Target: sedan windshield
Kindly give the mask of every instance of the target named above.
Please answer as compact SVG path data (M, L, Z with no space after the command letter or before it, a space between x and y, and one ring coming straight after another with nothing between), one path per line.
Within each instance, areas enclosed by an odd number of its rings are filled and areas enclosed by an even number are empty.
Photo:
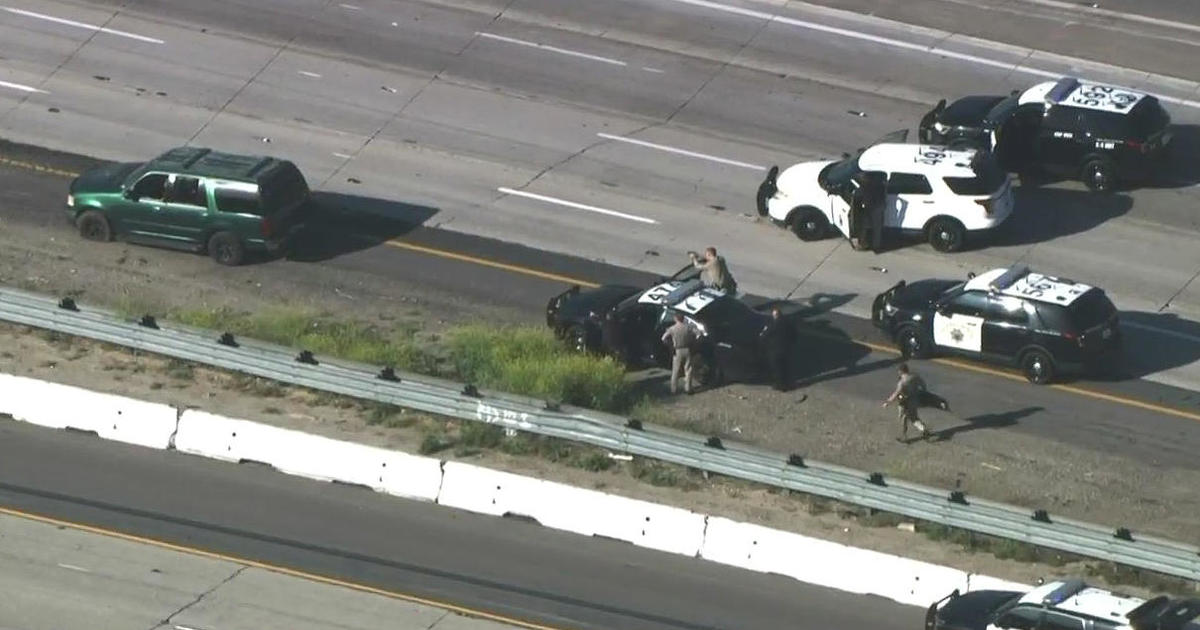
M818 176L818 183L826 192L835 192L842 189L850 183L852 177L860 172L858 157L854 156L833 163L822 169Z

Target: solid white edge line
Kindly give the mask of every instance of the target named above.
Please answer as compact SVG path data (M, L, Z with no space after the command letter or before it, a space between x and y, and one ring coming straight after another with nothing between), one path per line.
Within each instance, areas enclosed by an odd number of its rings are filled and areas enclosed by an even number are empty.
M499 186L498 191L505 194L523 197L572 208L617 217L648 224L658 224L656 220L589 205L579 203L548 196L513 189Z
M1127 326L1133 328L1160 334L1195 343L1200 344L1200 337L1167 329L1121 320L1120 326L1125 327Z
M688 150L606 133L597 133L597 136L610 140L631 144L686 156L753 170L766 170L765 166L758 165Z
M88 569L74 565L62 563L57 563L57 566L66 569L86 573L92 572Z
M15 8L9 7L0 7L5 11L15 14L61 24L95 31L128 38L149 43L164 44L164 40L86 23Z
M979 64L1047 78L1056 78L1069 75L1067 73L1049 71L1020 64L1001 61L971 54L952 51L936 46L929 46L844 28L831 26L765 12L722 4L705 0L669 0L672 2L705 8L732 14L775 22L806 29L879 44L892 47L948 57ZM1161 101L1194 108L1200 108L1200 101L1154 94ZM1128 71L1132 69L1109 66L1116 70ZM1035 50L1030 52L1045 52Z
M320 74L308 71L301 70L296 72L301 75L312 78L321 78L322 76Z
M1089 14L1122 20L1137 22L1168 28L1200 32L1200 25L1163 19L1134 13L1128 13L1096 7L1081 3L1071 2L1062 2L1054 0L1017 0L1030 4L1070 11L1081 11Z
M525 46L560 54L572 56L623 67L628 65L626 62L614 59L547 45L483 32L475 32L476 36L489 39Z
M49 92L31 86L0 80L0 87L9 88L28 93L40 93L44 94Z

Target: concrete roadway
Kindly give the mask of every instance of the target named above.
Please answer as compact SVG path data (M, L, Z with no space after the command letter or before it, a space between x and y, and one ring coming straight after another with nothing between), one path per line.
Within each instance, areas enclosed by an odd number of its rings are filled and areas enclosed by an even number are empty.
M744 288L769 296L827 293L851 296L838 311L862 317L873 294L902 277L954 276L1019 261L1106 287L1124 310L1133 354L1130 369L1160 383L1200 390L1200 248L1196 247L1200 118L1195 68L1172 68L1179 78L1146 74L1145 66L1164 73L1157 51L1190 49L1187 26L1083 24L1080 42L1105 35L1127 57L1106 59L1141 71L1060 57L1063 37L1046 37L1042 52L1019 47L1028 17L996 20L998 43L796 3L698 3L693 0L611 0L601 3L477 0L395 4L391 2L129 3L115 15L111 1L80 4L23 0L0 12L0 133L13 139L110 158L137 159L184 141L296 158L317 186L369 199L375 211L416 222L657 273L671 271L684 252L714 242L729 256ZM949 257L921 245L902 246L878 256L850 251L840 239L808 244L752 219L752 196L765 166L852 149L898 127L910 127L937 97L984 91L1004 92L1045 78L1040 73L1073 73L1146 87L1171 98L1181 155L1164 182L1147 189L1098 198L1071 184L1020 187L1018 213L995 243Z
M60 521L19 516L6 509L0 516L0 581L0 627L12 630L57 630L65 628L87 628L91 630L128 630L135 627L153 630L209 629L216 630L323 630L331 627L352 630L516 630L523 627L477 618L375 592L297 576L216 557L181 551L123 536L104 534L92 529L66 526Z
M335 618L307 595L286 604L284 588L316 593L324 588L298 583L237 566L264 563L391 592L450 603L550 629L705 630L864 628L894 630L917 628L921 622L921 609L806 585L786 578L747 572L690 558L642 550L627 544L546 530L530 537L530 523L463 513L438 506L389 498L360 489L285 476L271 470L122 445L83 435L0 421L0 503L3 507L220 554L200 561L125 543L88 539L69 531L47 541L46 529L0 517L1 584L9 585L0 604L0 622L17 622L20 628L81 627L86 624L55 622L56 610L69 622L88 618L87 627L185 627L235 630L252 620L259 628L375 627L408 628L421 618L434 630L483 630L485 626L461 623L436 624L435 611L357 594L338 594L362 606L345 619ZM79 594L72 603L52 595L55 584ZM24 580L5 572L17 566L29 568Z

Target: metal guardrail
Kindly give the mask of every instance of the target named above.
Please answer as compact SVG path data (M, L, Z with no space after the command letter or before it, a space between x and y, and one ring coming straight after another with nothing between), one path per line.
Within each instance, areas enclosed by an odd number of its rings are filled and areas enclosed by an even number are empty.
M530 398L478 390L470 385L314 356L309 352L172 324L161 326L149 316L139 322L127 321L108 310L80 307L71 299L60 300L16 290L0 288L0 320L46 329L333 393L575 441L932 522L1184 578L1200 581L1200 548L1134 534L1126 528L1111 529L1049 515L1046 511L1025 509L850 469L780 454L659 427L641 425L618 416L550 404Z

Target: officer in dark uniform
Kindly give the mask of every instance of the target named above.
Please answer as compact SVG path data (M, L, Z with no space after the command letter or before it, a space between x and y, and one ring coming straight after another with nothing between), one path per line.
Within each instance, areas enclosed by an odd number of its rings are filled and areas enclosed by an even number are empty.
M776 307L771 310L771 318L760 333L760 337L774 389L778 391L786 391L792 385L791 374L791 366L795 336L795 331L792 322L782 317L780 309Z
M882 245L883 213L886 200L885 189L886 185L882 173L872 172L861 172L854 176L850 203L851 221L851 243L853 248L857 250L869 249L878 252Z

